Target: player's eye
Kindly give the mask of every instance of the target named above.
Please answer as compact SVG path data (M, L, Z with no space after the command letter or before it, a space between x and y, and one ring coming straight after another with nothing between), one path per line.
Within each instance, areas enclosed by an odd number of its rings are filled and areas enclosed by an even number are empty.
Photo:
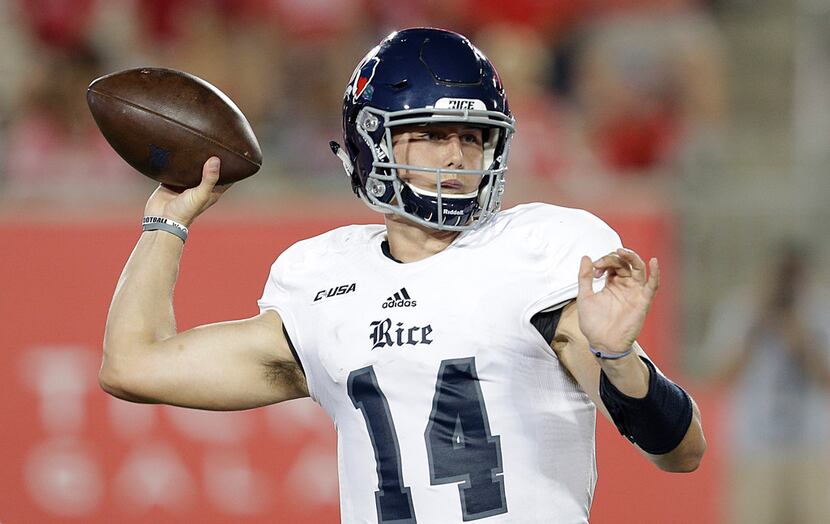
M481 135L477 133L466 133L462 135L462 141L467 144L482 145L483 141Z
M424 132L421 134L421 138L425 140L434 141L440 140L444 138L443 137L440 133L433 131L427 131L429 132Z

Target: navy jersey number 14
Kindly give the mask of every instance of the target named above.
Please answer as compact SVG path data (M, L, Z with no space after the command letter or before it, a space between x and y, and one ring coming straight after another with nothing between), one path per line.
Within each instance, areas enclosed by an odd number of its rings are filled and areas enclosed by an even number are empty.
M507 512L499 436L491 435L486 410L475 367L475 358L443 360L438 375L431 411L424 435L428 453L431 484L459 483L460 501L464 522ZM378 384L373 368L369 366L351 372L348 379L348 393L355 407L363 414L374 450L378 474L378 489L375 494L379 523L417 523L410 489L403 484L400 447L388 403Z

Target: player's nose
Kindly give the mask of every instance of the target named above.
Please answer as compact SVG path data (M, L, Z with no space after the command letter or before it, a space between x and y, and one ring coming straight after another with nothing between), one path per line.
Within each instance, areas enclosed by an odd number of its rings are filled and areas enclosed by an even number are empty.
M457 133L453 133L448 136L445 149L446 161L445 167L455 169L464 169L464 158L461 137Z

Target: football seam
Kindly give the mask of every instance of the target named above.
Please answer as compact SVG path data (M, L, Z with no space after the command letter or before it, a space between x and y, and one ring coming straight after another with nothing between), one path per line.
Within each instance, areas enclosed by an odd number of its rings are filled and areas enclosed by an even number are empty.
M88 90L94 94L113 99L132 107L136 108L149 113L178 126L210 142L260 168L261 164L256 163L251 159L240 153L231 149L227 146L192 127L177 121L151 109L114 95L93 89Z

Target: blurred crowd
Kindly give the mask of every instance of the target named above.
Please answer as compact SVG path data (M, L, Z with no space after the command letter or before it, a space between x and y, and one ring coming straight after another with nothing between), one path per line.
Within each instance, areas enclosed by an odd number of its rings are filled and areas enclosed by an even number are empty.
M724 290L712 312L706 348L712 385L722 387L725 393L720 423L725 428L722 445L726 451L727 521L732 524L824 523L830 521L830 499L827 495L830 484L830 312L830 294L820 278L816 245L788 236L769 247L763 266L751 284Z
M327 142L340 139L342 93L356 63L376 42L395 29L426 24L465 33L497 65L519 127L511 151L506 202L540 200L618 215L658 209L677 234L678 280L682 304L689 360L725 396L722 446L729 452L727 522L829 522L830 351L828 271L819 259L828 251L826 194L827 132L830 127L830 3L820 0L754 2L743 0L212 0L0 0L0 210L80 209L145 199L155 185L125 164L102 138L86 106L85 93L90 82L101 75L138 66L170 67L198 75L224 91L246 114L263 147L263 170L231 192L247 204L298 201L311 195L357 203ZM731 38L717 21L731 8ZM789 25L803 29L799 40L785 30ZM790 241L772 244L777 235Z
M225 91L247 115L264 149L263 173L242 185L245 194L272 196L274 187L284 191L330 191L348 196L347 183L326 144L340 135L340 104L345 85L357 60L382 37L398 28L420 25L444 27L467 34L496 64L506 85L519 128L512 152L509 191L514 201L538 194L563 203L601 200L614 191L655 192L693 155L717 154L701 147L722 124L726 112L723 45L706 2L689 0L415 0L393 4L379 0L9 0L0 6L0 201L116 201L152 187L114 154L97 130L84 101L88 83L101 74L139 66L172 67L198 75Z

